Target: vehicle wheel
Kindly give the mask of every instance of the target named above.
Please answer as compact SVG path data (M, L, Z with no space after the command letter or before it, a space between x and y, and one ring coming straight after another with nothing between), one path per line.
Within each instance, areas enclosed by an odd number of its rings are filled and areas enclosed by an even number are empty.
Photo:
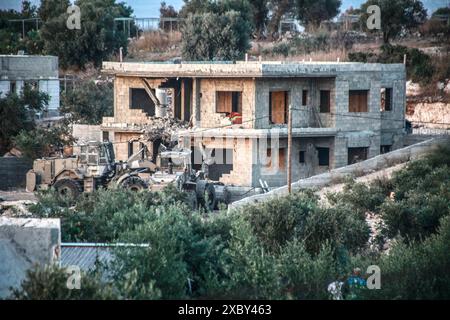
M121 183L122 188L130 190L136 192L144 190L148 188L147 184L139 177L137 176L131 176L127 178Z
M57 192L60 197L74 200L75 199L81 194L82 190L80 185L77 181L70 179L62 179L57 181L56 181L54 185L53 186Z
M197 196L196 192L191 190L192 191L186 191L186 195L187 201L188 206L193 210L197 210L198 208L198 203Z
M204 180L202 180L197 182L197 189L196 187L197 194L199 198L200 204L208 211L212 211L215 209L216 203L216 196L214 186Z

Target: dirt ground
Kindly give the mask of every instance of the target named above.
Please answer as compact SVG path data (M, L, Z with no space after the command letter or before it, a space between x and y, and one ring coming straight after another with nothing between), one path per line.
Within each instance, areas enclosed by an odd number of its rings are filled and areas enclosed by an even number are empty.
M23 200L36 201L36 197L35 197L34 193L27 192L25 189L16 189L18 190L10 191L4 191L0 190L0 200L7 201L18 201Z
M367 175L356 178L354 182L364 183L368 183L374 180L379 179L387 179L391 178L393 173L402 170L408 163L403 163L381 170L380 170ZM317 193L319 196L322 203L326 205L329 205L326 197L327 193L334 193L341 192L346 184L341 183L337 184L331 186L320 189Z

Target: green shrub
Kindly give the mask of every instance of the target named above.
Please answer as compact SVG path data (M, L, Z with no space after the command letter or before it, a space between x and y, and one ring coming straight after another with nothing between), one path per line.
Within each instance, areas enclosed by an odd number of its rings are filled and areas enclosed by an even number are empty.
M94 273L82 273L80 281L80 289L68 289L67 284L68 278L71 273L67 273L65 269L54 266L41 267L37 267L28 271L25 279L19 288L12 291L11 299L26 300L67 300L116 299L119 297L114 287L101 281L98 275Z
M308 253L301 241L294 240L284 245L279 261L280 274L283 280L283 288L284 298L295 299L328 299L328 294L326 290L329 283L330 283L339 277L335 262L335 256L333 250L327 244L323 244L318 254L313 256Z
M327 241L335 248L342 245L351 251L356 251L364 247L369 235L369 230L363 215L342 206L335 208L323 208L318 205L318 198L310 191L297 193L245 208L240 212L251 225L255 234L269 252L277 252L288 241L299 239L304 240L307 251L312 254L318 253L321 245Z
M142 192L138 193L121 189L111 189L105 190L101 189L89 194L85 194L78 198L75 204L59 199L52 190L38 194L39 202L29 208L33 216L43 218L61 218L62 226L62 242L112 242L117 240L122 232L127 231L146 221L147 217L146 209L177 204L186 214L190 213L188 206L183 203L185 196L173 187L169 186L161 192Z
M258 204L249 206L240 211L246 221L252 225L253 231L258 238L269 251L276 251L288 241L298 236L304 226L307 217L312 211L317 210L317 198L311 193L294 193L294 194Z
M379 260L374 262L381 268L381 290L364 290L365 298L370 299L448 299L450 295L450 275L448 271L450 268L450 217L448 216L441 220L440 227L437 233L431 236L422 243L413 242L408 245L401 242L397 242L389 253L381 256Z
M361 183L347 183L341 193L328 194L327 198L333 206L348 207L363 216L368 211L377 212L379 207L384 201L392 188L388 181L380 180L375 180L369 184Z
M173 206L161 207L141 208L141 216L146 216L145 220L120 236L121 242L138 244L142 243L149 244L148 248L137 247L118 249L116 251L117 261L115 261L114 276L115 281L124 281L129 273L136 269L136 287L142 287L154 283L155 288L161 291L161 297L166 299L185 298L188 291L188 285L189 273L187 264L184 260L187 248L186 243L192 239L192 232L188 219L179 207Z

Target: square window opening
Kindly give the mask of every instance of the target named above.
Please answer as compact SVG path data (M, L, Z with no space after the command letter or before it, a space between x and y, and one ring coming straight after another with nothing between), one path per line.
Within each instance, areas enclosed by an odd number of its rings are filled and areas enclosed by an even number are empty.
M275 124L287 124L287 120L288 116L287 115L289 99L289 91L274 91L269 93L269 119L270 123Z
M233 112L236 113L242 114L242 92L238 91L216 91L216 113L222 113L229 114Z
M319 147L317 148L318 154L319 166L329 166L329 148L325 148Z
M368 112L368 90L350 90L349 93L349 112Z
M387 111L392 111L392 88L382 88L381 91L381 104L380 109L382 112Z
M331 100L330 90L321 90L320 93L320 113L328 113L330 112L330 108Z

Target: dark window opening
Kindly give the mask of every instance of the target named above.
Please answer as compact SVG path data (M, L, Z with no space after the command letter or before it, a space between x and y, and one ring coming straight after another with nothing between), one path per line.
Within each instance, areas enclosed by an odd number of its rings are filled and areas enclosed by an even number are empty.
M366 147L356 147L352 148L348 148L348 165L363 161L367 159L368 152L368 148Z
M229 174L233 169L233 149L212 149L211 156L215 158L215 162L209 166L208 171L208 177L212 180L217 181L221 178L223 174ZM206 151L209 152L209 150Z
M305 151L300 151L299 154L299 163L305 163Z
M270 123L275 124L287 124L288 99L289 99L288 95L288 91L274 91L269 93L269 119Z
M349 93L349 112L367 112L368 110L368 90L350 90Z
M102 137L103 141L109 141L109 131L103 131L102 133Z
M279 149L278 150L278 169L284 169L286 165L286 155L285 148L281 148ZM272 158L272 148L268 148L267 151L267 157L269 160L266 166L270 168L271 168L275 165L275 161Z
M381 145L380 148L380 154L384 154L390 152L392 149L392 145Z
M308 102L308 90L303 90L302 93L302 106L307 106Z
M234 112L242 114L242 93L237 91L216 91L216 113L229 113Z
M16 85L16 81L11 81L10 84L10 93L16 93L17 86Z
M329 148L324 148L318 147L320 148L317 148L318 153L319 165L320 166L329 166Z
M330 111L330 102L331 104L330 97L330 91L328 90L321 90L320 93L320 113L329 113Z
M381 111L391 111L392 109L392 88L382 88L381 91Z
M146 89L136 88L130 88L130 109L140 109L144 111L148 116L154 116L155 114L155 106L153 102L150 98L145 90Z

